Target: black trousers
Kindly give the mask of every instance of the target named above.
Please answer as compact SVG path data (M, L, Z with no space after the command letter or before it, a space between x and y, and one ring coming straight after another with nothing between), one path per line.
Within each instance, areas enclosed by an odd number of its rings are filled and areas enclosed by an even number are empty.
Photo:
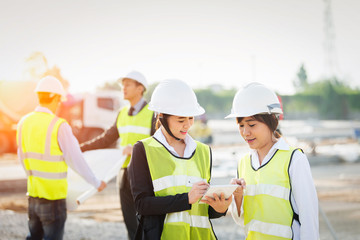
M135 205L131 191L127 168L124 168L120 170L122 175L120 185L120 200L121 208L124 220L128 233L128 235L129 239L133 240L134 239L138 224L136 214Z

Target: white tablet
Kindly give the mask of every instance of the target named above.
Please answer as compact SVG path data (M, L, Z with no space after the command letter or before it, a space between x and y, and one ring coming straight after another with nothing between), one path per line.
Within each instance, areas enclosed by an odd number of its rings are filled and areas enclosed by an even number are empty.
M213 198L214 198L213 194L215 193L216 194L220 197L221 193L224 193L225 197L225 199L228 199L236 189L239 185L232 185L228 184L230 185L211 185L208 189L206 193L204 195L202 199L206 199L205 196L207 196Z

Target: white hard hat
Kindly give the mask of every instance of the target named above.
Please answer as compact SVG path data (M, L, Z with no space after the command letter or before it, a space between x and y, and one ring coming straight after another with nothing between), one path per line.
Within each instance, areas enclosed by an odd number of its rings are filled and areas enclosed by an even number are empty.
M52 76L46 76L39 81L35 89L35 92L43 92L54 93L62 96L63 100L66 96L66 93L60 81L56 78Z
M282 114L283 112L281 108L279 100L275 93L264 85L256 82L254 82L247 85L241 89L237 91L234 98L231 113L224 118L247 117L252 116L258 114Z
M177 116L188 117L202 115L205 111L199 104L197 100L196 96L193 90L183 81L175 79L169 79L161 82L157 85L151 97L151 100L149 104L149 109L154 111L158 113L163 113Z
M120 83L121 81L122 83L123 79L130 79L134 80L143 85L146 90L148 88L148 84L146 78L145 79L144 75L137 71L132 71L130 72L126 75L126 76L119 79Z

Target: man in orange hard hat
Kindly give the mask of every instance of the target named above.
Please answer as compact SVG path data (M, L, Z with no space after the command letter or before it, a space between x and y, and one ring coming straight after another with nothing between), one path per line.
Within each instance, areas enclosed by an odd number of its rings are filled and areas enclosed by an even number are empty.
M55 115L61 101L65 96L64 88L59 80L51 76L47 76L40 80L35 90L38 96L39 102L39 106L32 112L23 117L19 122L17 130L18 156L27 175L28 217L29 234L26 239L63 239L65 222L67 217L66 206L67 189L68 185L67 180L67 169L69 165L73 170L79 174L90 184L101 191L106 187L106 183L97 179L85 161L80 149L79 144L66 120L60 118Z

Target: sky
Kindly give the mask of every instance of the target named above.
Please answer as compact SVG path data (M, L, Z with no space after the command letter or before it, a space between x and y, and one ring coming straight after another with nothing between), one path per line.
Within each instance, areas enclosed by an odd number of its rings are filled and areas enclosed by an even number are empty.
M19 80L23 79L24 61L32 52L38 51L43 53L51 66L55 65L59 67L64 78L70 82L70 91L76 92L93 90L107 81L114 81L132 70L137 70L143 73L150 84L169 78L182 79L194 88L206 87L211 84L221 84L227 88L234 87L238 88L252 81L264 83L281 94L294 94L293 82L301 65L304 64L310 82L316 81L331 74L325 62L324 42L325 44L324 23L325 4L323 0L278 0L274 1L262 0L198 0L194 1L186 0L179 1L163 0L134 0L130 1L118 0L97 1L91 0L64 0L60 1L42 0L0 0L0 80ZM331 0L333 28L335 34L332 42L335 65L332 72L352 86L360 88L360 14L360 0Z

